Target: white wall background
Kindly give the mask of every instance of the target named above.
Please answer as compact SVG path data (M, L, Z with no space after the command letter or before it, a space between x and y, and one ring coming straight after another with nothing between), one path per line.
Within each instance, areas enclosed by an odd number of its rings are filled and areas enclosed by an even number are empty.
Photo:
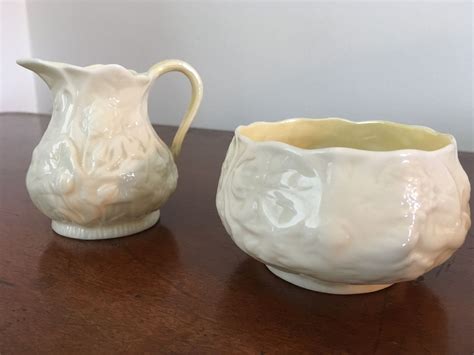
M26 4L26 0L18 0L12 1L0 0L0 108L0 112L17 111L36 112L38 108L35 91L33 75L16 65L15 60L20 57L29 57L33 54L31 52Z
M292 117L313 117L340 116L357 120L385 119L429 126L455 134L461 149L474 151L473 89L473 18L472 2L350 2L346 1L328 2L288 2L150 1L30 1L27 5L32 54L37 57L83 65L98 63L117 63L143 72L156 62L168 58L179 58L190 62L201 74L205 87L205 99L194 126L221 129L233 129L237 125L259 120L276 120ZM190 97L187 80L179 74L168 74L157 82L150 96L150 116L154 122L177 125ZM48 112L52 104L46 85L37 82L38 112Z

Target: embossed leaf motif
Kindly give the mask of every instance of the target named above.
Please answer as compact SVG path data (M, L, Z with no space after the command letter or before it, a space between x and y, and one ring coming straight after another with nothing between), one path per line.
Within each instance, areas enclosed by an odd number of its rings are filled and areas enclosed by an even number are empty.
M249 221L248 225L250 229L255 228L261 228L258 221L267 221L267 227L272 226L280 228L287 228L311 220L311 216L320 203L320 180L316 172L312 169L307 167L300 158L296 155L290 159L284 159L280 156L267 155L241 161L236 168L232 186L232 193L242 206L233 212L240 215L235 217L240 220L244 219Z
M114 97L109 97L105 98L97 98L88 106L84 109L84 119L83 126L87 131L89 136L93 138L100 137L104 138L107 137L111 137L121 131L120 118L119 120L120 113L119 106L120 100ZM110 125L110 122L116 122L116 125Z
M56 94L56 95L53 102L53 112L58 113L65 113L66 115L66 111L71 107L72 98L72 94L68 89L64 88Z
M104 184L97 189L97 194L98 202L101 204L105 204L109 203L117 198L119 191L117 184L114 184L110 183L108 184Z
M380 175L379 180L384 186L391 187L403 187L403 191L397 194L394 190L391 194L395 196L400 195L400 203L404 211L406 217L412 216L416 216L419 221L425 218L427 213L436 205L437 196L435 192L436 187L421 163L415 159L405 159L398 165L388 165ZM402 184L398 183L401 181L405 182Z
M78 165L77 158L77 150L71 140L64 136L63 139L53 145L50 153L45 165L45 173L53 175L55 177L49 182L53 185L50 187L52 191L56 191L60 194L67 194L72 192L75 188L75 170Z
M74 176L70 170L64 169L60 169L57 174L56 177L56 184L58 191L62 194L68 194L74 191Z
M85 226L96 226L104 224L113 224L120 219L131 219L141 217L161 207L176 187L177 173L171 154L162 141L158 139L148 120L146 107L147 91L147 77L125 70L118 66L91 66L80 70L62 63L58 70L65 74L57 84L51 86L55 98L53 116L42 140L35 150L27 178L27 187L33 200L40 210L54 220Z
M117 169L120 164L121 160L126 159L127 153L124 144L122 136L117 136L111 139L105 139L98 141L96 145L92 149L92 157L91 161L93 165L93 170L108 170L108 171L112 170Z
M87 169L90 174L94 173L101 174L114 171L119 170L131 160L140 160L145 158L146 154L146 150L140 140L136 138L123 135L119 135L112 138L99 140L91 148L91 158L84 163L89 164Z

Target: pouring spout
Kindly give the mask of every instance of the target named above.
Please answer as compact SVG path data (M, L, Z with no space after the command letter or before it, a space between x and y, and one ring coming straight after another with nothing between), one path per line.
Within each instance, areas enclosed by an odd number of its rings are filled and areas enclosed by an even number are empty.
M52 62L33 58L29 59L19 59L15 62L19 65L34 72L43 79L50 89L54 86L54 84L63 79L63 74L61 70L61 63Z

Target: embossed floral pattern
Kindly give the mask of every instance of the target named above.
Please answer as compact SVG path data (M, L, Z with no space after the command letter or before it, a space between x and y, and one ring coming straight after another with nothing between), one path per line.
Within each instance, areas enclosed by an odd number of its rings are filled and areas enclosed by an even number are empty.
M39 145L35 148L27 177L27 186L31 197L36 206L53 220L87 226L111 224L118 220L133 220L158 209L176 188L177 170L169 150L153 131L143 108L147 95L147 85L124 68L116 67L103 72L99 67L90 70L97 71L87 75L85 70L79 74L66 67L55 71L56 85L52 88L55 96L53 114L50 124ZM115 86L115 81L120 82L122 86ZM110 82L104 79L114 77Z
M353 284L386 284L415 278L443 262L462 244L470 224L468 199L470 187L467 177L458 161L454 144L434 152L416 151L405 152L401 151L374 152L348 149L304 149L272 142L256 142L240 137L238 132L231 143L222 169L216 200L218 211L227 231L239 247L253 257L272 267L330 282Z

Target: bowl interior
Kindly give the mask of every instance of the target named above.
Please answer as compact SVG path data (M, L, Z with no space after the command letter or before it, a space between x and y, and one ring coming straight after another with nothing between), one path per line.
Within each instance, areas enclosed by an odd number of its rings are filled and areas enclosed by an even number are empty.
M238 131L242 135L256 142L272 141L281 142L305 149L313 149L333 147L342 147L373 151L386 151L408 149L431 151L440 149L452 143L452 137L447 134L440 133L424 127L406 125L384 121L364 122L353 122L341 119L330 119L296 119L278 122L259 122L246 126L241 126Z

